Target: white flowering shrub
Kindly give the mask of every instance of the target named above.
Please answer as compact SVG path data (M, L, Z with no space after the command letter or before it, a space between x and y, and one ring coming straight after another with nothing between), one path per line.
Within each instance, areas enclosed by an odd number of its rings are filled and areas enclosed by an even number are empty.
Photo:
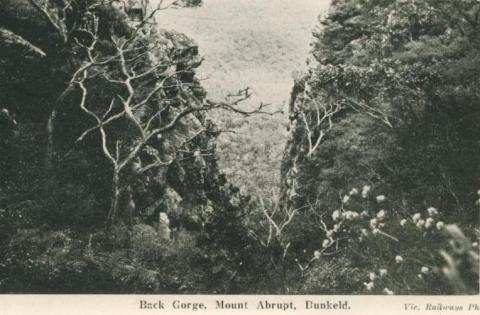
M313 253L310 268L315 268L315 264L324 265L326 261L347 259L350 267L359 270L362 274L358 281L362 281L359 293L372 294L432 294L455 293L478 293L479 265L478 230L466 227L461 228L457 225L446 222L441 210L431 207L420 209L413 215L406 211L393 208L390 204L387 196L382 195L372 196L370 186L365 186L362 190L352 189L349 194L343 197L341 208L333 212L330 220L322 220L324 239L320 241L321 247Z

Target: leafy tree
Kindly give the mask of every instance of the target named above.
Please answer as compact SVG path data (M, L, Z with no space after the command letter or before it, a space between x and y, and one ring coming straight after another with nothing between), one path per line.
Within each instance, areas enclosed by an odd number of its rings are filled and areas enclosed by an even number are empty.
M466 221L478 218L478 213L470 206L473 202L472 193L478 185L478 164L475 160L479 150L474 120L478 118L477 82L473 75L478 63L478 34L475 20L479 7L475 1L445 2L420 1L335 1L329 14L322 22L323 29L314 34L313 54L318 63L309 72L305 91L297 97L296 120L297 127L293 131L295 144L287 147L291 155L285 161L283 174L291 180L298 179L296 192L306 197L298 199L297 207L307 200L313 203L318 196L327 204L336 202L336 191L347 188L353 179L374 184L388 185L392 193L398 193L399 200L409 200L413 203L428 202L447 208L454 208L452 215L459 210ZM341 109L326 121L318 120L316 112L327 113L332 107ZM301 169L296 176L287 174L293 168L293 159Z

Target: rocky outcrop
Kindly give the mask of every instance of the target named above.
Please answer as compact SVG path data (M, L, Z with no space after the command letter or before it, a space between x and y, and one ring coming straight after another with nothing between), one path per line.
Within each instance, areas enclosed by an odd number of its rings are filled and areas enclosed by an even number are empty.
M50 90L44 90L48 95L41 104L32 103L30 92L25 99L20 93L12 93L9 106L22 114L19 124L21 134L16 147L25 150L34 145L32 152L44 151L44 143L48 142L48 154L33 155L20 158L10 168L15 169L28 165L21 170L42 183L46 174L49 178L47 190L52 189L48 203L55 222L66 224L101 226L108 204L111 166L102 154L95 134L80 143L75 142L85 130L92 127L92 123L79 106L79 89L75 86L55 85L47 79L60 73L70 81L71 71L83 64L81 48L69 48L57 52L63 57L56 63L51 61L56 57L45 54L56 43L48 43L48 49L44 50L30 43L28 33L22 37L3 27L0 31L1 62L11 66L0 68L4 78L9 77L20 78L34 68L21 69L22 60L13 57L21 55L23 59L35 59L50 58L43 68L37 69L44 77L31 76L28 86L37 91L44 84L48 84ZM121 190L122 220L132 224L141 222L154 226L163 238L168 238L170 231L186 225L194 229L205 223L206 217L204 210L214 208L235 208L230 202L230 189L217 167L214 141L218 133L216 127L200 112L193 111L178 121L174 128L157 135L144 146L133 163L131 169L120 175L127 184ZM167 87L162 95L154 95L147 104L135 111L136 118L143 124L148 124L148 113L166 107L159 120L170 120L189 106L201 106L207 94L194 74L202 61L196 44L186 36L178 32L144 28L139 34L138 49L148 48L148 53L138 55L140 67L158 67L147 80L137 87L146 94L153 89L161 79ZM99 81L86 87L91 90L88 97L86 107L99 111L112 92L119 93L111 83ZM98 14L119 29L125 30L132 26L123 15L110 9L100 8ZM108 131L112 137L131 137L131 127L122 122ZM99 32L99 50L103 49L102 53L112 49L105 34ZM136 175L135 169L141 169L157 158L164 164ZM23 80L0 83L12 85L9 91L19 91L27 85ZM30 111L28 106L43 107L48 115L48 109L54 109L49 116L39 115ZM11 20L17 19L18 11L2 12ZM49 166L46 172L40 165L44 156L48 156ZM46 30L45 37L49 37L53 31L45 28L41 19L29 21L40 24ZM30 117L36 117L34 132L29 127L33 125ZM35 13L26 3L22 2L31 15ZM133 141L126 140L124 145L134 145ZM76 195L75 200L70 199L71 194ZM41 37L37 42L44 44Z

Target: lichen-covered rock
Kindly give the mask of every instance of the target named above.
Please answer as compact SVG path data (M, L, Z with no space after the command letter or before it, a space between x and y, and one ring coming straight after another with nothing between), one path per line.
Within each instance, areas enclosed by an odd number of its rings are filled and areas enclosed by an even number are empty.
M162 211L159 215L158 230L159 237L164 240L169 240L170 238L171 231L169 226L170 222L170 221L167 214L163 212Z

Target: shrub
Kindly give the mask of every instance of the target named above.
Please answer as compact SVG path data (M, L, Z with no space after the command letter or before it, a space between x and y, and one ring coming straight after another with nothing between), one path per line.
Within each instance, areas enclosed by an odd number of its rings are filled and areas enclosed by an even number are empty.
M349 283L343 285L354 293L381 294L425 294L474 293L478 292L478 237L470 227L464 226L464 233L458 225L445 223L443 212L431 207L411 215L406 212L400 212L390 207L387 197L380 195L373 197L369 193L369 187L365 186L361 194L354 188L349 195L344 196L341 208L333 212L328 224L322 221L325 238L321 242L321 248L314 252L309 272L304 286L309 293L316 287L321 293L326 288L317 283L331 283L334 292L337 285L342 283L342 276L338 275L339 271L355 275ZM364 284L361 289L355 287L358 282L357 271ZM318 271L322 266L327 269ZM337 261L341 263L332 267Z
M350 261L344 257L330 259L326 258L318 261L307 271L304 282L301 285L299 292L303 294L346 294L358 292L361 292L362 288L362 283L363 277L361 268L354 267Z

